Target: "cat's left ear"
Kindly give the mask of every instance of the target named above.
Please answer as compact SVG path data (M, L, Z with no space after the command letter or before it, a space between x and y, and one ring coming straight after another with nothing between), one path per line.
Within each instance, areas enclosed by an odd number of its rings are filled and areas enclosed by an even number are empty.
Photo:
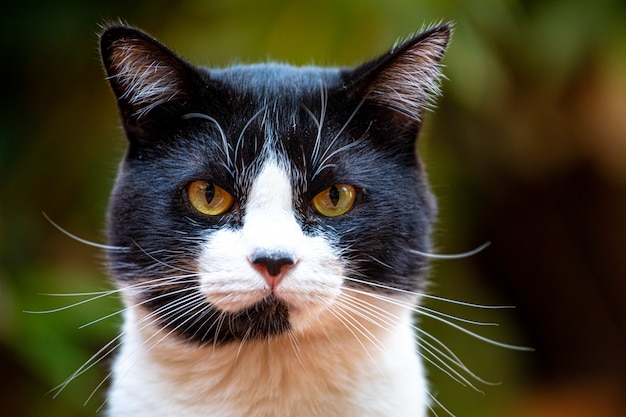
M417 134L421 126L424 111L432 105L434 100L439 94L441 73L440 63L450 39L452 30L451 24L442 24L431 28L399 44L386 54L355 69L352 76L360 95L369 107L373 106L377 115L386 115L387 122L393 124L393 127L412 135Z
M150 129L165 113L154 114L153 110L157 109L172 113L193 100L192 93L201 91L205 84L196 69L159 42L142 31L128 26L116 25L107 28L100 36L100 50L107 77L117 98L119 110L127 134L131 140L143 137Z

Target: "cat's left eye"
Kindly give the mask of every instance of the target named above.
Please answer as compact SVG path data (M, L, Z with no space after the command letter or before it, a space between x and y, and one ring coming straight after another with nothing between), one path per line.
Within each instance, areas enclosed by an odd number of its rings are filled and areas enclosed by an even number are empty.
M216 184L201 180L198 180L191 183L187 188L187 192L189 200L192 206L199 212L206 215L215 216L223 214L230 210L234 203L234 197Z
M330 187L315 196L311 202L312 207L317 213L327 217L336 217L346 213L355 205L357 193L354 186L347 184L338 184Z

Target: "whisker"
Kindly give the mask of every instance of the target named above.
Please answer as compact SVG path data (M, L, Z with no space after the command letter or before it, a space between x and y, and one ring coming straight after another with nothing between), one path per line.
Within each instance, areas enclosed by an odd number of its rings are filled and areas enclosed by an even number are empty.
M79 329L85 328L110 318L123 313L133 308L164 297L170 296L173 294L181 293L189 290L189 288L183 288L178 290L166 293L153 297L148 300L143 301L132 306L126 307L92 321L84 324L79 327ZM182 284L195 283L195 280L191 280L187 281L176 281L176 284ZM172 285L169 283L163 283L162 286L167 286ZM153 289L159 287L151 285L150 288Z
M481 252L489 246L491 245L491 242L486 242L476 248L469 251L456 254L440 254L424 252L412 249L409 249L410 252L429 258L434 259L446 260L461 259L467 258L475 255Z
M293 352L301 366L305 367L304 366L301 355L301 348L299 344L296 336L293 331L291 329L287 331L287 335L291 345Z
M418 352L423 359L428 362L455 381L465 387L469 386L476 391L482 393L468 378L472 378L479 382L485 382L468 369L453 353L448 354L431 343L422 339L421 348ZM388 311L359 298L346 294L347 302L342 306L346 309L346 304L350 306L349 310L373 324L390 333L394 333L392 327L396 325L398 317ZM464 371L469 377L464 376L461 371ZM451 352L444 344L444 349ZM454 368L454 366L459 367L460 371ZM420 331L416 326L412 326L417 330ZM441 344L436 338L435 340ZM447 359L450 363L446 362Z
M75 297L94 296L98 295L107 294L107 295L112 292L118 291L120 290L114 289L113 290L91 291L92 292L69 293L37 293L41 296L58 297Z
M442 297L420 292L411 291L371 281L362 280L352 277L344 277L345 280L353 282L367 286L380 288L394 292L406 294L448 303L467 307L483 309L508 309L515 308L514 306L498 305L486 305L478 304L457 300Z
M368 316L366 312L363 312L363 309L357 307L355 302L347 299L342 299L339 303L347 312L352 313L359 317L363 318L367 322L373 324L389 332L389 330L380 323ZM373 333L362 324L358 321L354 322L359 325L368 336L366 336L368 340L378 348L382 352L384 352L384 346ZM374 340L370 339L371 336Z
M98 293L98 295L87 299L76 302L69 305L47 310L36 311L30 310L25 310L22 312L29 314L46 314L55 313L67 310L99 299L104 298L113 294L119 292L119 290L111 290ZM57 294L42 294L40 295L60 296L64 296Z
M100 355L116 341L122 339L127 332L123 331L108 343L89 359L62 384L56 388L57 392L55 397L61 393L69 383L92 368L107 357L121 345L121 341L103 355ZM140 327L140 330L148 326L152 318L158 315L158 309L148 315L138 322L138 324L142 324L146 322L145 326ZM100 387L106 382L112 374L112 370L105 378L92 392L85 402L86 405ZM135 306L139 306L154 299L150 299L134 305ZM184 297L182 299L184 300L188 297Z
M316 157L313 161L316 168L315 172L312 175L312 179L316 178L317 175L326 168L330 167L330 165L325 165L328 160L333 156L340 152L353 147L359 144L359 141L352 142L338 149L334 150L329 154L328 153L333 147L339 138L343 133L353 119L356 115L365 101L365 99L361 100L342 127L339 131L331 141L322 154L318 159L316 155ZM321 161L317 160L321 158Z
M267 107L267 105L266 105L256 112L248 121L244 126L242 129L236 144L235 147L235 154L234 158L237 159L238 152L240 147L242 147L243 141L243 137L245 133L248 128L257 117L266 111Z
M338 321L344 325L344 326L352 335L354 337L370 359L372 363L376 364L376 362L367 348L363 342L360 338L355 332L355 330L358 331L358 329L353 330L353 323L345 318L343 314L335 308L332 308L328 310L330 314L332 314Z
M215 310L207 317L205 317L201 325L197 329L191 337L195 337L198 333L209 321L214 321L205 332L201 338L201 340L205 340L207 336L209 331L214 328L215 322L214 317L224 314L217 309L213 309ZM197 323L201 316L198 316L194 322L190 324L189 328L190 327ZM223 297L222 300L223 300L228 297ZM209 309L204 309L207 310Z
M480 377L469 369L467 365L459 359L457 355L452 352L451 349L444 344L439 340L416 326L412 327L419 333L434 340L436 344L440 345L442 349L439 348L434 344L428 341L423 337L418 336L420 351L420 356L448 375L454 380L463 386L469 386L475 391L484 394L482 390L478 389L474 384L470 382L469 378L482 384L492 386L499 385L499 383L491 382ZM423 351L431 355L431 359L422 353Z
M443 357L468 374L474 380L486 385L498 385L498 383L491 382L483 379L471 371L467 365L446 345L436 337L417 326L413 326L417 333L420 343L427 343L430 347L438 352L440 352ZM431 339L434 342L428 342L425 338Z
M461 331L466 334L493 345L509 349L521 351L532 351L532 348L525 347L507 344L493 340L467 329L439 315L444 313L426 311L419 306L414 310L420 315L431 318L456 329ZM406 308L408 305L412 306L412 304L407 304L406 302L390 297L379 294L373 294L362 290L362 294L371 296L383 301ZM352 291L360 291L352 288L351 288ZM459 318L455 318L459 320L464 320Z
M359 103L351 114L346 121L342 127L332 140L320 158L326 159L327 152L333 147L335 143L343 133L353 119L356 115L364 103L366 101L364 97Z
M52 220L44 211L42 214L46 219L49 223L62 233L71 238L79 242L89 246L110 251L122 251L129 249L126 247L114 246L102 244L94 242L81 238L65 229Z
M178 306L166 314L165 317L178 313L179 309L186 307L186 304L181 307L180 304L187 303L189 300L202 295L193 293L179 299L177 299L175 303L170 303ZM139 329L143 329L151 324L151 320L158 315L161 315L163 310L169 310L173 307L168 304L165 308L156 310L140 320L138 324L145 324ZM107 375L100 382L85 401L85 405L92 399L95 394L113 375L113 369L107 373ZM173 329L172 329L148 348L147 352L149 352L159 344L163 340L179 329L181 325L185 323L189 320L194 317L195 314ZM158 333L153 333L150 337L143 342L141 346L146 346L152 339L158 335ZM122 358L123 362L133 355ZM204 307L200 305L199 307ZM126 333L123 332L122 335Z
M441 372L445 374L454 381L464 387L470 387L480 393L484 393L477 388L457 371L452 368L449 364L437 357L437 355L430 350L427 346L421 345L420 348L421 348L418 352L422 359L429 363L436 368ZM424 351L428 353L440 363L436 363L435 360L428 356L423 353Z
M436 405L445 411L448 415L452 417L456 417L454 413L453 413L444 406L434 395L427 391L427 395L431 398L431 400L435 402ZM429 409L436 415L434 416L439 416L431 405L428 405Z
M179 278L177 277L163 277L153 280L140 282L135 284L124 287L109 290L92 292L74 293L63 294L55 293L41 293L42 296L61 297L70 297L89 296L93 295L93 297L64 306L58 308L46 310L24 310L24 313L31 314L46 314L55 313L70 309L100 299L132 289L141 288L155 288L159 286L164 286L175 281L172 280ZM166 281L166 283L160 283L159 285L155 286L151 283ZM179 276L182 277L191 277L197 275L197 273L186 276Z
M479 304L447 298L430 294L423 293L419 294L422 298L448 303L450 304L479 309L489 310L508 309L515 309L515 306L507 305L493 305Z
M513 345L501 342L496 341L469 330L455 323L433 314L424 311L420 311L419 314L431 318L456 329L472 337L492 345L512 350L521 351L534 351L534 349L528 347Z
M110 341L93 355L61 384L51 391L56 391L55 398L74 380L98 364L118 348L121 344L120 340L126 333L122 332ZM80 326L81 329L90 325L126 311L130 309L147 303L168 295L189 291L189 287L177 291L166 294L161 294L155 297L143 301L132 306L126 307L92 322ZM166 277L148 281L152 287L154 282L164 281L168 281L159 285L169 285L172 281L172 277ZM145 282L129 286L116 290L107 292L106 295L128 289L132 287L139 287L146 284ZM156 316L158 312L152 312L146 319ZM88 401L102 384L102 382L93 392L86 402ZM111 347L116 341L120 341L115 346ZM94 301L92 299L83 301Z
M333 157L338 154L346 151L361 144L361 141L354 141L335 150L327 156L322 160L319 166L313 174L312 177L313 178L317 177L323 170L330 168L335 167L335 164L327 164L326 162Z
M132 240L139 250L147 256L158 264L181 272L193 274L198 273L195 271L188 270L181 268L180 268L162 261L146 251L146 250L139 245L136 241Z
M479 326L489 326L498 327L499 325L498 323L490 322L485 322L467 319L438 311L425 306L417 305L415 310L418 314L422 311L426 311L432 314L438 315L452 320L461 322L472 325Z
M463 386L468 386L478 392L484 393L469 380L471 379L486 385L498 385L498 383L487 381L477 375L468 368L450 348L438 339L415 325L411 325L417 333L420 343L421 348L418 352L422 358ZM475 333L452 322L453 319L469 324L487 326L498 325L494 323L488 323L469 320L443 313L426 307L416 306L412 303L400 300L380 294L372 293L352 288L343 288L347 291L367 296L380 301L415 311L417 313L432 318L462 331L480 340L502 347L518 350L533 350L531 349L497 342ZM379 320L377 324L382 328L393 323L397 317L392 313L363 299L346 294L345 295L352 300L352 304L356 303L360 305L354 308L367 314L368 318ZM425 340L430 338L432 342Z
M429 336L445 349L446 353L427 340L421 339L423 343L421 345L425 352L431 354L433 358L441 364L439 364L421 352L419 352L422 357L463 386L469 386L481 393L470 381L448 363L444 361L441 357L448 360L452 364L464 371L472 378L477 381L490 385L491 384L477 376L446 346L441 342L416 326L411 326L417 331ZM381 324L394 325L393 319L397 319L397 317L391 313L362 299L353 296L349 296L355 303L359 304L359 309L380 319L380 323L372 321L373 323L386 330L391 333L392 331Z
M229 145L224 131L218 121L214 118L208 115L202 113L190 112L182 116L182 120L186 120L194 118L198 118L205 119L213 123L218 130L222 139L223 151L224 154L227 159L227 164L229 168L233 166L230 156L230 145Z
M59 385L52 389L51 392L55 392L52 398L57 398L61 393L69 384L99 363L107 357L112 352L120 346L122 342L118 342L114 347L107 351L110 347L112 345L123 337L124 333L122 332L111 340L101 348L86 361ZM103 355L101 354L107 352Z
M318 128L314 146L311 156L311 160L313 161L313 166L317 165L318 158L321 145L321 136L326 114L328 96L328 92L323 82L320 79L320 100L321 104L320 115L319 121L315 116L307 107L303 105L304 109L308 112L316 124Z

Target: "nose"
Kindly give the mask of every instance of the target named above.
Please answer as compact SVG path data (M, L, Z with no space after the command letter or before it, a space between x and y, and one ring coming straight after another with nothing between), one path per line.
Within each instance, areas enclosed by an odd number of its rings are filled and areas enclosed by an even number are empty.
M250 261L255 268L261 273L272 290L276 288L282 280L285 273L296 264L295 258L291 253L284 251L274 251L256 250L250 258Z

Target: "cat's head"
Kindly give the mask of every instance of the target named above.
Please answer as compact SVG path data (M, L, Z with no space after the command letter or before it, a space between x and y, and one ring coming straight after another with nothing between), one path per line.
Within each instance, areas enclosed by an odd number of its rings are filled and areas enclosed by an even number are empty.
M450 36L450 27L441 24L403 42L382 56L355 68L341 69L264 64L212 70L192 66L146 34L131 28L119 26L109 27L101 36L101 52L108 78L115 93L129 145L111 199L108 218L109 242L119 249L110 251L111 269L130 303L144 310L160 324L182 338L211 343L268 337L290 331L303 332L326 315L340 319L355 299L383 293L395 300L422 289L431 229L435 208L414 146L425 110L438 91L439 63Z

